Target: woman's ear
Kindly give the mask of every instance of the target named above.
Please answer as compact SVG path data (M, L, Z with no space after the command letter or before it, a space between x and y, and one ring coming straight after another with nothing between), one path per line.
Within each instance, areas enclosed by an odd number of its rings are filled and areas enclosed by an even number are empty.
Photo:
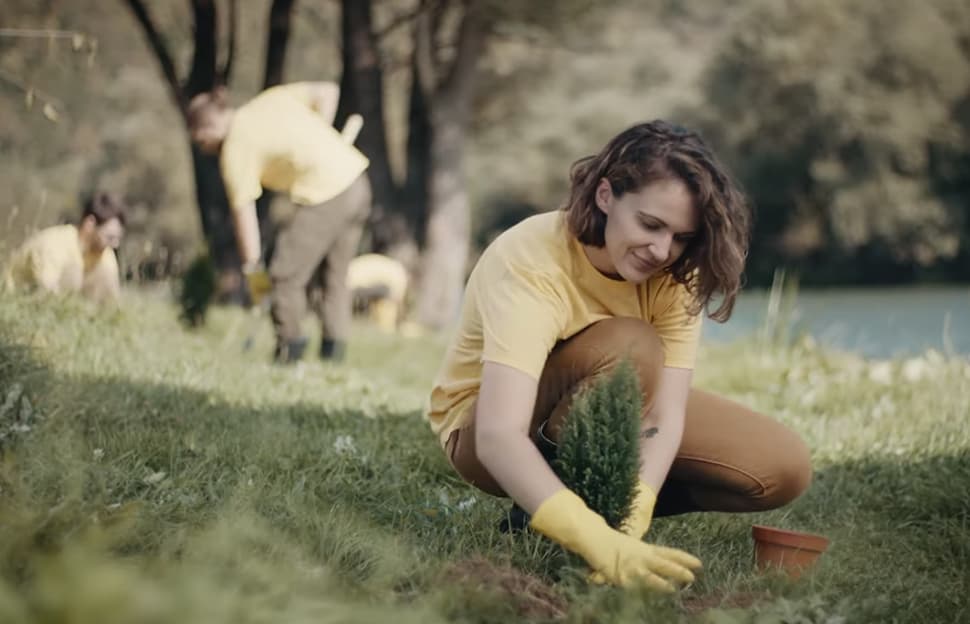
M603 214L608 214L614 197L611 185L606 178L601 178L597 186L595 193L595 201L597 206Z

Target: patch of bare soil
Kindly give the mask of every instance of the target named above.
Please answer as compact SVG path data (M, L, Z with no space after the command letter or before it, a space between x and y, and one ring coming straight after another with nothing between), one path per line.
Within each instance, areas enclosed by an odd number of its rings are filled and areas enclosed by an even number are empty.
M683 608L689 614L694 615L713 608L729 609L734 608L748 609L760 602L771 598L771 594L767 592L736 592L732 593L715 593L703 595L685 597L682 601Z
M518 613L526 618L561 619L567 614L568 604L564 597L549 585L537 577L525 573L510 566L499 565L479 557L450 564L444 572L449 581L492 592L508 597L515 606Z

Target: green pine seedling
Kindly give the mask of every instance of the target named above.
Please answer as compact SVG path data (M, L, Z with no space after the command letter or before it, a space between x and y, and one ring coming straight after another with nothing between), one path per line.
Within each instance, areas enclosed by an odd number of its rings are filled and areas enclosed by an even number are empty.
M568 416L561 432L557 456L553 466L564 484L582 498L590 508L603 516L611 527L617 528L629 514L635 493L639 467L639 432L643 399L635 370L630 360L624 360L613 370L579 392L570 408Z
M183 275L179 295L179 303L182 311L180 317L183 322L190 327L201 327L205 323L207 311L215 295L216 287L216 272L208 253L203 253L194 260Z

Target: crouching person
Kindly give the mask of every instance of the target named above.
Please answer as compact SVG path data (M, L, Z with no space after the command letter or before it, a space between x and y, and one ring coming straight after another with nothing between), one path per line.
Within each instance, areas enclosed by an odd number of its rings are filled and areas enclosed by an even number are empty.
M383 331L390 333L396 331L402 319L409 280L407 271L403 264L392 258L379 254L363 254L353 259L349 265L347 279L349 287L353 295L355 311L373 322Z
M12 254L4 278L5 289L19 291L44 291L55 294L77 293L98 303L117 302L120 297L119 269L115 251L119 246L124 233L126 208L122 200L113 194L98 192L85 202L79 225L68 224L49 227L32 235Z
M643 585L666 592L691 581L702 563L689 553L644 542L653 517L696 512L752 512L781 507L796 498L811 482L809 450L797 434L772 418L691 386L703 314L719 322L729 319L739 288L748 245L749 208L727 171L697 134L674 124L656 121L633 126L612 139L597 155L580 159L572 169L570 195L563 209L534 216L505 231L482 254L468 281L459 325L433 388L428 418L456 474L488 494L510 497L526 514L529 527L585 559L597 579L620 585ZM644 407L637 441L641 452L638 484L632 510L618 531L561 482L541 450L556 445L575 393L629 356L638 374Z

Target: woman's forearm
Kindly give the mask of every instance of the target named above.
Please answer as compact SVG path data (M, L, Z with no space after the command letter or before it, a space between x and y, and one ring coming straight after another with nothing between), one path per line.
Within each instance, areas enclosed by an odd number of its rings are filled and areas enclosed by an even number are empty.
M564 487L529 437L518 432L497 432L477 431L476 436L476 450L480 461L508 495L529 514L533 514L544 501Z
M659 492L679 449L684 429L684 416L668 415L661 417L653 415L646 418L640 432L640 479L652 488L655 493Z

